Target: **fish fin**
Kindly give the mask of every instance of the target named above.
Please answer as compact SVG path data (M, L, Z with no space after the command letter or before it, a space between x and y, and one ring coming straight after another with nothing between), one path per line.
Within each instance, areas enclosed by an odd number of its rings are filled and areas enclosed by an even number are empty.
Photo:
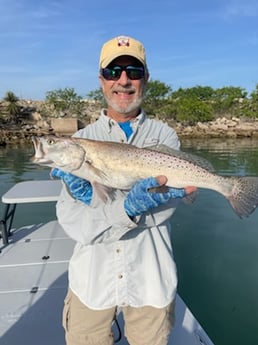
M85 165L86 165L88 170L89 170L91 175L93 176L97 176L100 180L108 182L109 180L108 176L101 170L95 167L94 166L90 161L85 161ZM103 183L102 185L104 186Z
M99 199L100 200L105 203L106 203L108 199L112 199L113 201L113 189L97 182L96 181L92 181L94 182L91 182L93 189L93 196L92 207L96 207L98 203Z
M252 177L227 177L232 180L233 188L232 186L232 191L231 195L227 196L225 195L234 211L240 218L247 217L254 212L258 205L258 177Z
M98 169L92 165L91 161L88 160L84 162L86 166L89 171L91 176L93 176L93 181L91 178L91 182L93 189L94 197L92 198L96 200L92 203L93 207L97 203L97 199L100 199L101 201L106 203L108 199L109 198L113 199L113 189L101 183L94 180L94 176L104 181L108 181L108 177L107 176L104 172L99 169Z
M161 144L161 145L146 147L146 149L158 152L176 157L180 159L182 159L195 164L211 172L215 171L211 163L207 160L205 158L182 151L174 149L165 145Z

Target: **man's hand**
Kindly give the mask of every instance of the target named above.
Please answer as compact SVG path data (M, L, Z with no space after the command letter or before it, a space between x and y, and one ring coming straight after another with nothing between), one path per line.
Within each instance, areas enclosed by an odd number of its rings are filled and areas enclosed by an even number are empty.
M128 194L125 200L124 205L126 213L131 217L137 216L149 211L150 210L166 203L172 199L182 198L191 193L197 190L196 188L191 186L184 188L178 188L180 189L172 188L168 188L168 191L160 193L158 192L150 192L150 190L154 188L157 189L165 185L168 179L162 175L155 178L152 177L142 180L134 185Z
M92 198L92 187L89 181L86 180L78 177L70 173L67 173L59 169L55 168L51 170L50 175L52 177L58 178L62 179L67 186L71 194L74 198L79 200L88 205L90 205Z

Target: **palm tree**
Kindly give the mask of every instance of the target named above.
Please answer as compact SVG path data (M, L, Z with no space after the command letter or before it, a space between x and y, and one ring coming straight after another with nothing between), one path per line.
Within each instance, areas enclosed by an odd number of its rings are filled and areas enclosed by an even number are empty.
M20 108L18 104L16 103L20 100L19 99L12 91L8 91L3 99L5 101L8 103L6 109L9 115L9 120L12 121L17 122L17 116L19 112Z

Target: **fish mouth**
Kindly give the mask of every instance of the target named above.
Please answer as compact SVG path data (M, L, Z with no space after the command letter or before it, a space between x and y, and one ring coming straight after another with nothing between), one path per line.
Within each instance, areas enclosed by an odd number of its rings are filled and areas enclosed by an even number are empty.
M41 142L40 138L34 136L33 135L32 140L34 147L35 153L31 160L34 163L41 164L39 165L44 165L48 166L52 164L54 162L51 160L46 160L45 155L45 154L42 143Z
M54 162L51 160L46 160L42 158L42 159L37 158L33 157L32 160L33 163L36 163L42 166L51 166Z

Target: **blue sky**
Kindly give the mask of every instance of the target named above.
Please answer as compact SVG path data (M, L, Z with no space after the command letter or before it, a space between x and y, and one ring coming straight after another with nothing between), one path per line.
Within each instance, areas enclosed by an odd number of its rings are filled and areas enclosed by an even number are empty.
M152 79L161 81L171 86L173 90L201 85L216 88L227 86L243 87L248 92L253 91L258 83L258 0L142 0L121 1L115 0L59 0L0 0L0 98L2 99L7 91L13 91L18 97L26 99L45 99L46 92L65 87L74 88L78 95L86 97L87 93L99 87L98 74L98 62L101 46L107 40L119 35L126 35L134 37L143 42L146 48L148 65Z

